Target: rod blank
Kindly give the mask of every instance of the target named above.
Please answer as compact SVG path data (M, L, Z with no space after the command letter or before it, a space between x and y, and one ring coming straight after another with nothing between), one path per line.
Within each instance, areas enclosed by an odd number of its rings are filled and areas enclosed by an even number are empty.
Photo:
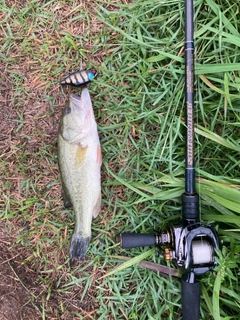
M194 156L194 53L193 30L193 0L185 0L185 92L186 126L186 154L185 177L185 193L192 195L195 193L195 179Z

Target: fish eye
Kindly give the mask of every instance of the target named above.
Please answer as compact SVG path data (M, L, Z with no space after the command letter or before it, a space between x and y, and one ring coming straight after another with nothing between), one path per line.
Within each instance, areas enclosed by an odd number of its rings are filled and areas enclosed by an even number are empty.
M65 114L70 114L71 112L71 108L69 107L68 106L65 110Z

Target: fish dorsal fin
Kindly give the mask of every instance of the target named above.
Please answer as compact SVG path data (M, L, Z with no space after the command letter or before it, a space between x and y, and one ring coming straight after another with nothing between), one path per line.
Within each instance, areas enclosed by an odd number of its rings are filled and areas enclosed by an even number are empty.
M79 166L83 163L83 162L85 158L86 154L86 153L88 146L84 147L78 146L76 152L75 160L78 167Z

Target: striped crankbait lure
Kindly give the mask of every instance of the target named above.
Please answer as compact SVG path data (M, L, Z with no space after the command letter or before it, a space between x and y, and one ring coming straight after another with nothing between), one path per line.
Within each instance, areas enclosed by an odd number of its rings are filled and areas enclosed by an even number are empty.
M97 71L93 69L91 70L80 70L70 74L58 83L61 85L65 85L65 84L69 85L76 86L82 85L87 83L96 77L97 73Z

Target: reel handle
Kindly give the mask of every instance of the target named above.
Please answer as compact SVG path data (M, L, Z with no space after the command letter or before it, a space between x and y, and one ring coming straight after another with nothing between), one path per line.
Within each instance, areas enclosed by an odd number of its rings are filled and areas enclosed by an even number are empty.
M183 319L186 320L199 320L200 312L200 282L196 282L192 283L185 281L184 276L181 280L181 289L182 303L182 307Z
M156 237L154 234L150 234L132 233L123 233L117 236L117 242L120 242L122 248L128 249L132 248L148 246L154 246L156 243Z

